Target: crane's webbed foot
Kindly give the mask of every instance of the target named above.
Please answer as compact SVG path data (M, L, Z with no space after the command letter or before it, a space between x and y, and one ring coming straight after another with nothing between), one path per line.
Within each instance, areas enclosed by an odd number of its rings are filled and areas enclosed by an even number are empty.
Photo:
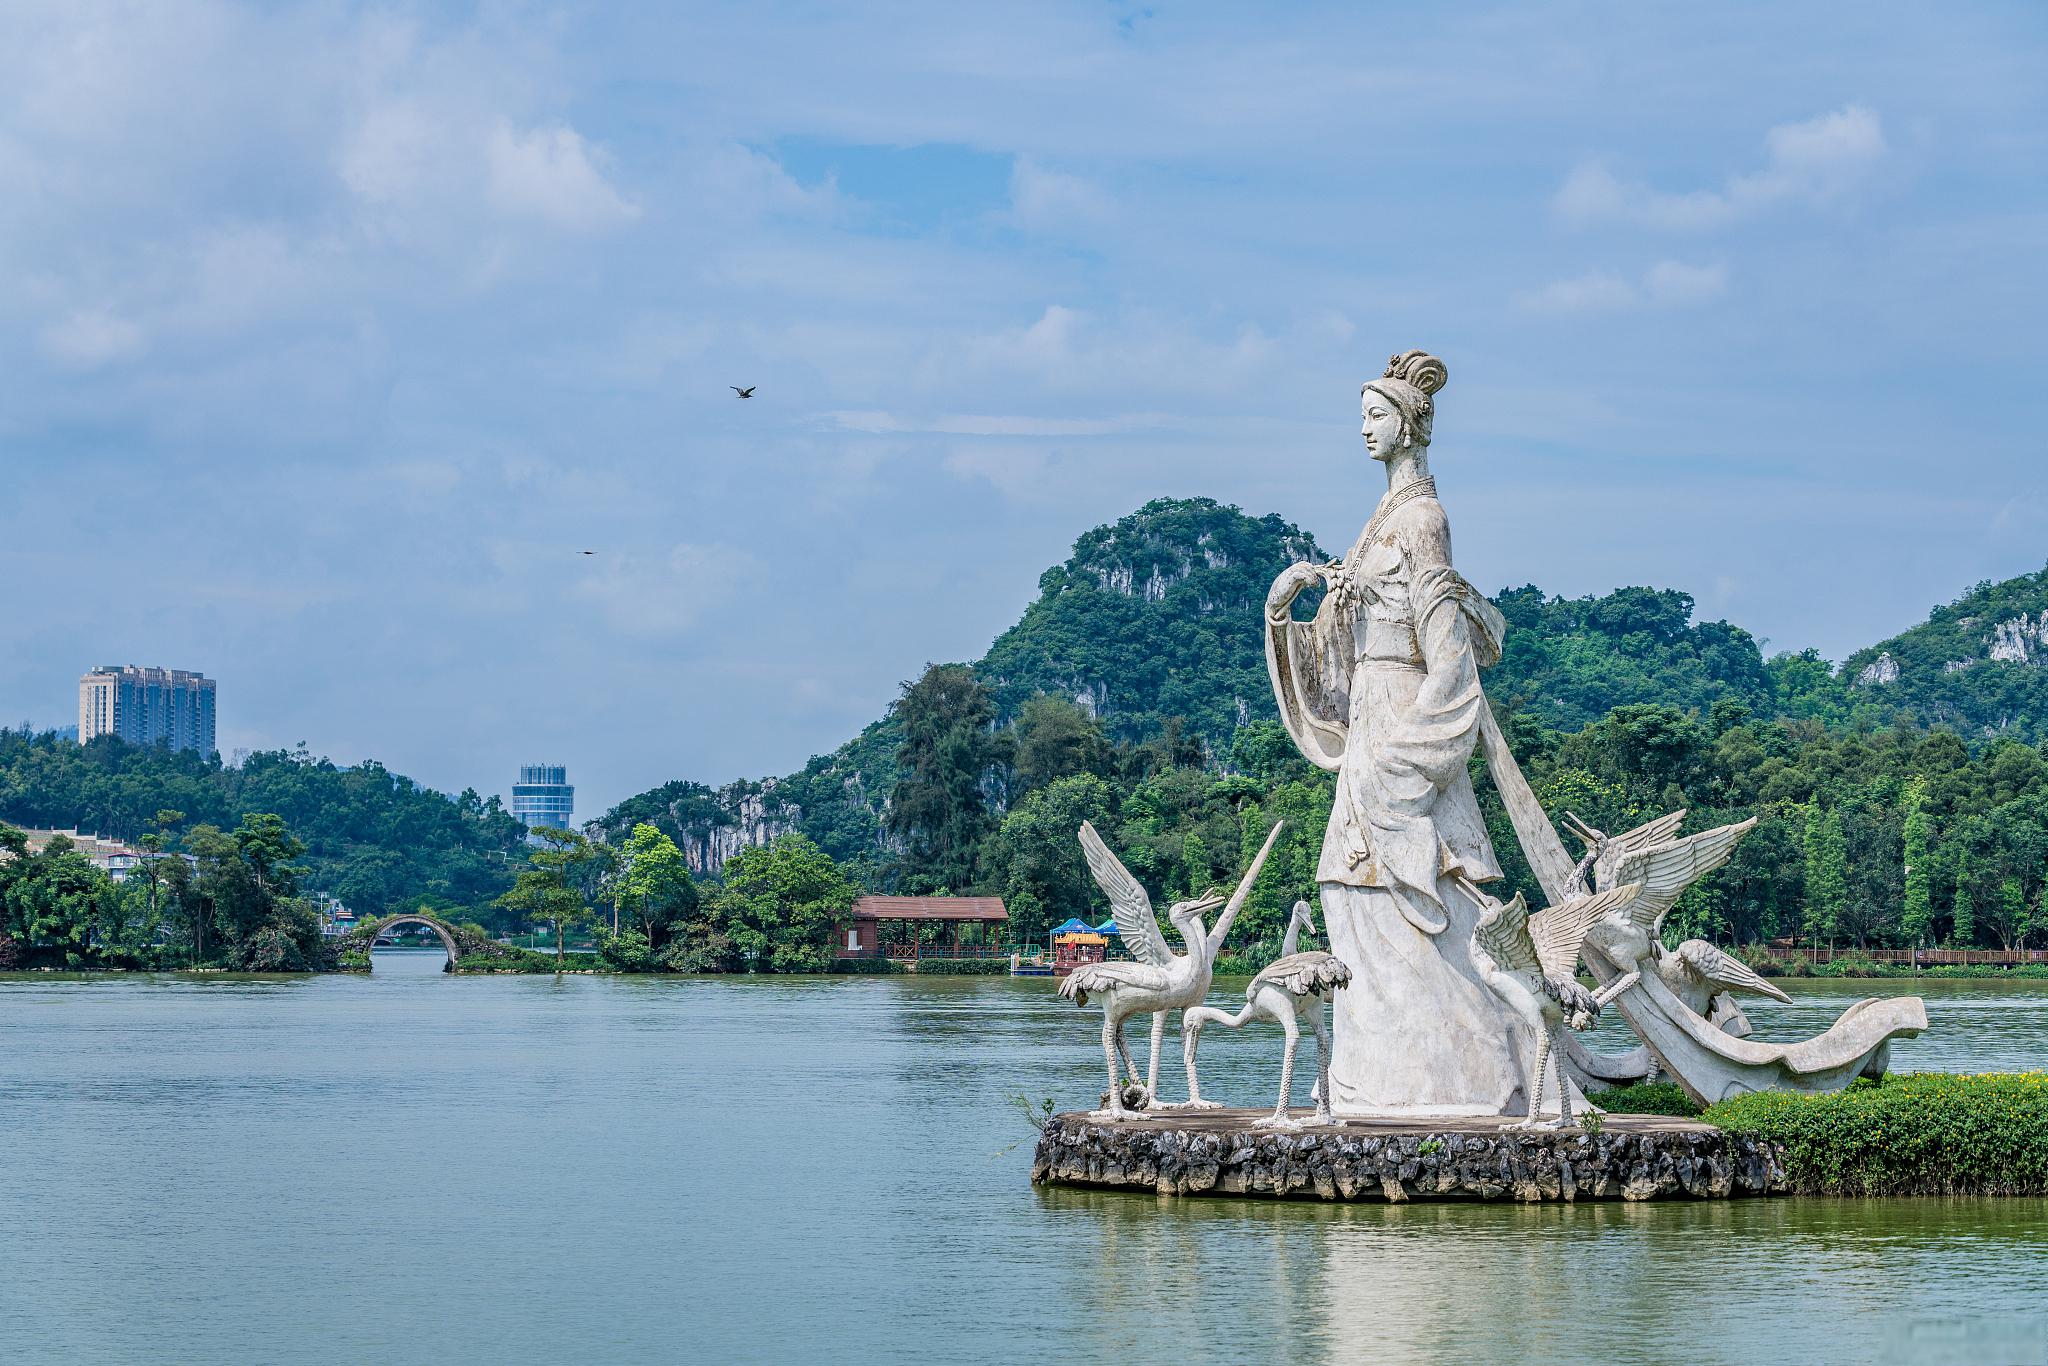
M1165 1107L1180 1110L1205 1111L1223 1108L1223 1103L1212 1099L1204 1098L1194 1098L1186 1102Z
M1265 1116L1253 1122L1253 1128L1287 1131L1293 1131L1304 1127L1303 1121L1290 1116L1282 1110L1273 1114Z
M1543 1131L1556 1130L1572 1127L1562 1116L1532 1117L1504 1126L1507 1130L1520 1131Z

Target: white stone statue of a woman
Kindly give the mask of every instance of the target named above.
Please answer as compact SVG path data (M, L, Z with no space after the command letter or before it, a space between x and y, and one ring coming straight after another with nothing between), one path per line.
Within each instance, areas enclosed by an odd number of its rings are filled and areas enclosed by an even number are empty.
M1388 490L1350 552L1339 563L1291 565L1274 583L1265 608L1268 663L1283 721L1306 757L1337 775L1335 799L1317 870L1330 947L1352 969L1351 987L1335 997L1330 1099L1339 1115L1491 1115L1525 1113L1517 1027L1474 965L1472 937L1483 908L1458 886L1501 877L1467 774L1485 706L1477 671L1498 661L1504 624L1497 610L1453 570L1448 524L1428 468L1435 395L1448 379L1440 359L1410 350L1362 388L1363 437L1369 455L1386 466ZM1313 621L1294 621L1291 606L1302 589L1320 581L1328 589Z

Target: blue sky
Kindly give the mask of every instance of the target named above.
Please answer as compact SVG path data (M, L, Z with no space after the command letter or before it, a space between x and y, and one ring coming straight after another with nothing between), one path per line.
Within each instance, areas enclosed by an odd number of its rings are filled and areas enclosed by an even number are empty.
M2041 372L2048 361L2048 11L2037 5L1320 7L1113 5L268 6L27 1L0 16L0 572L0 717L70 723L78 673L102 661L200 668L219 680L222 747L308 745L343 762L373 756L438 787L504 791L520 761L569 764L583 816L653 783L782 773L855 732L927 661L977 657L1081 531L1160 495L1204 495L1287 516L1341 547L1378 492L1356 437L1356 386L1394 351L1423 345L1450 365L1433 454L1464 571L1486 590L1527 582L1574 595L1637 583L1680 588L1779 647L1841 654L1911 624L1974 581L2036 570L2048 556Z

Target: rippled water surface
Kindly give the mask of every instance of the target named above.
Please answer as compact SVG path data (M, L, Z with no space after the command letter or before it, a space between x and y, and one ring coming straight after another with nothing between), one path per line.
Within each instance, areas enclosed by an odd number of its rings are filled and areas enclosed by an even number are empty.
M1015 1093L1087 1104L1101 1085L1097 1030L1041 980L447 978L437 954L382 953L370 978L0 977L0 1358L9 1361L1090 1361L2048 1362L2048 1201L1793 1201L1557 1207L1335 1206L1037 1191L1027 1185L1032 1133L1008 1101ZM1795 984L1796 1004L1751 1011L1764 1037L1812 1031L1865 991L1921 991L1934 1027L1895 1053L1898 1068L1981 1070L2048 1066L2048 983ZM1267 1103L1278 1072L1274 1033L1206 1036L1205 1090L1239 1103ZM1181 1088L1175 1048L1165 1090Z

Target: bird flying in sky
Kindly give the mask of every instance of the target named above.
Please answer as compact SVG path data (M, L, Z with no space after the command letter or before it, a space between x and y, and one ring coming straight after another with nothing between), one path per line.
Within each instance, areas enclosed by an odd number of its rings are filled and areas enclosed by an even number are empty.
M738 386L728 386L742 399L750 399L754 394L756 386L749 386L745 388L741 388Z

